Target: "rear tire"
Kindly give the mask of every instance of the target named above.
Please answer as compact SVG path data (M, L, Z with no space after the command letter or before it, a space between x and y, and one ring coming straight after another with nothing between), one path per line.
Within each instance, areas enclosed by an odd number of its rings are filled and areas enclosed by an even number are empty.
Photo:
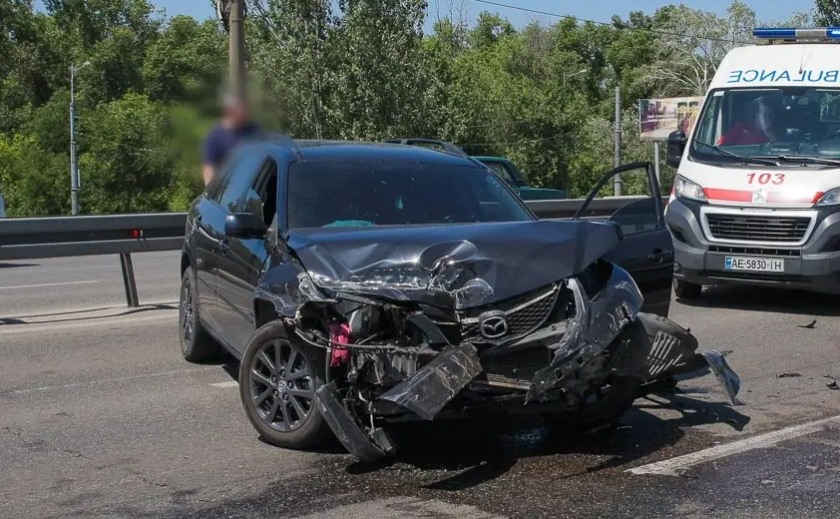
M319 446L330 434L329 427L315 404L315 391L324 384L325 362L325 352L288 340L282 322L274 321L261 326L249 341L240 365L239 376L240 396L248 418L263 440L275 446L293 449L307 449Z
M701 296L702 290L702 285L692 283L681 280L674 279L674 292L677 298L684 299L695 299Z
M200 319L196 277L191 267L187 267L182 277L179 310L179 335L181 350L184 358L190 362L204 362L220 358L221 349L219 345L206 331L203 327Z

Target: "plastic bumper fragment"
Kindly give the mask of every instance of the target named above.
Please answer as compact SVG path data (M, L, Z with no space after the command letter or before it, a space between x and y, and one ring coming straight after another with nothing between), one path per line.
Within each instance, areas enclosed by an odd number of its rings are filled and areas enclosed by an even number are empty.
M740 379L736 372L730 367L721 353L715 350L708 350L699 353L706 361L721 386L729 401L733 405L743 405L737 398L737 395L740 389Z
M431 420L463 389L483 370L476 349L472 344L466 343L455 346L449 346L430 362L421 368L412 376L407 378L385 393L377 399L393 403L414 413L426 420Z
M382 429L378 428L373 430L370 437L362 430L344 406L340 403L335 394L335 384L331 383L320 387L316 392L316 402L319 410L340 443L352 454L362 461L370 463L376 462L392 454L393 448L390 440Z

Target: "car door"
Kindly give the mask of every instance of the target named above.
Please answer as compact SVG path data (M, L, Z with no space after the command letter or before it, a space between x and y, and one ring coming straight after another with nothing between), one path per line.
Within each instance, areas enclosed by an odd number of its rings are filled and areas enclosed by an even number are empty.
M223 247L224 227L226 212L221 205L221 198L230 191L232 178L231 173L237 164L246 158L241 151L235 151L219 169L217 175L210 184L205 192L197 201L191 210L191 222L192 258L198 283L197 292L199 304L199 314L204 325L219 336L217 280L220 252Z
M626 184L631 179L636 188L644 192L644 198L634 198L623 203L621 198L606 198L605 202L619 207L606 219L621 227L623 240L604 257L630 272L646 299L642 310L667 317L670 307L674 257L673 241L664 221L664 205L652 164L642 162L629 164L616 168L604 175L577 213L575 219L587 214L592 202L603 187L611 183L617 175L623 175Z
M226 247L220 258L220 265L217 276L217 288L219 296L219 321L224 339L233 348L241 354L255 329L253 306L253 299L256 286L273 242L265 236L257 238L243 238L224 235ZM245 190L228 209L228 214L241 213L251 213L259 215L270 232L275 232L274 218L277 206L277 163L274 158L262 155L258 163L249 163L248 167L253 169L250 174L242 173L251 180Z
M194 208L195 214L191 220L192 226L191 238L192 242L192 257L197 283L195 294L198 298L198 310L202 323L212 331L216 332L219 328L217 319L216 260L220 241L222 237L224 218L218 205L214 202L206 198L201 198Z

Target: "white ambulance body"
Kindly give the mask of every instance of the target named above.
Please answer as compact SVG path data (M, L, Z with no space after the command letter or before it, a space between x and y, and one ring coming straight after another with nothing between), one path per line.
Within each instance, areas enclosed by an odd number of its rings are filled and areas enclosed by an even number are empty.
M765 284L840 293L840 43L840 29L773 29L756 31L757 37L774 37L773 43L733 49L721 63L708 91L700 115L690 135L671 134L668 145L668 162L679 169L665 218L675 240L675 291L679 297L699 296L702 286L727 283Z

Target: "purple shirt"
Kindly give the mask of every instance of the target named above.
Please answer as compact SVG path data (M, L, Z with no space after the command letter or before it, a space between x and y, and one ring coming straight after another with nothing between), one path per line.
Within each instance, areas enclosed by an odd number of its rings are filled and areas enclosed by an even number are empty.
M232 150L243 141L248 139L257 135L259 130L256 124L250 123L240 129L233 129L218 125L209 133L204 143L203 158L203 164L210 164L216 169L222 164Z

